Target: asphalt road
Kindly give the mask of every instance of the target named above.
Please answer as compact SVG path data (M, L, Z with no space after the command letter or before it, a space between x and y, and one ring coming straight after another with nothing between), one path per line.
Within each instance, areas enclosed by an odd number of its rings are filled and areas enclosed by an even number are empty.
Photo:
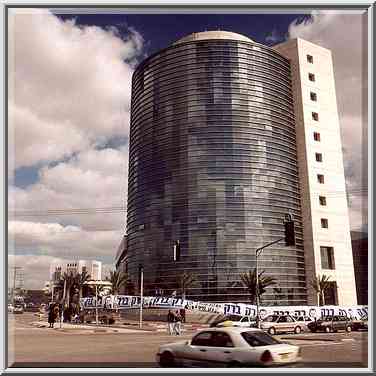
M160 344L172 342L177 340L190 338L193 332L185 333L179 337L172 337L163 332L150 332L133 331L127 332L123 329L119 332L95 332L91 330L68 329L64 330L34 327L30 325L32 321L36 321L36 317L29 313L18 315L9 314L9 349L8 353L9 367L72 367L76 368L111 367L123 368L128 367L159 367L155 361L155 355ZM296 335L280 335L276 337L284 341L301 346L303 361L293 367L314 368L328 368L337 367L342 368L367 367L368 349L368 332L353 332L351 333L315 334L311 333Z

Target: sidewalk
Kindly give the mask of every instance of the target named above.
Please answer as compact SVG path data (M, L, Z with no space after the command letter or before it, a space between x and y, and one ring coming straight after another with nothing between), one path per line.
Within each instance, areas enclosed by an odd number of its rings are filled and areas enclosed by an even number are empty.
M143 321L141 329L139 326L139 322L131 320L126 320L120 321L112 325L106 325L102 324L96 325L95 323L91 324L78 324L63 322L60 325L60 322L56 322L54 325L54 329L85 330L109 332L116 332L133 333L142 331L143 332L167 332L167 323L161 322L157 322ZM202 324L186 323L182 325L182 332L196 331L197 330L208 327L208 325ZM35 321L30 324L33 326L43 328L48 328L49 325L46 319L44 319L39 321Z
M150 332L151 333L154 331L150 330L137 328L130 328L118 326L110 326L90 324L75 324L63 322L60 325L60 322L55 322L53 330L76 331L98 332L104 333L108 332L127 333L138 333L141 331L146 333ZM36 321L31 323L31 326L50 329L48 322L44 321Z

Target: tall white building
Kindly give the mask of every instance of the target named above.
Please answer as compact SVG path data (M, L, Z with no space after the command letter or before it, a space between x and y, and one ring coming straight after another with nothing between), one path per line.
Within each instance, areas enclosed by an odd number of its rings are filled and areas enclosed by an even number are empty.
M91 280L102 280L102 264L100 261L90 260L72 260L65 263L55 263L51 264L50 269L50 280L53 281L59 279L59 276L65 272L70 273L70 272L77 273L81 273L85 270L90 276Z
M315 276L324 274L331 277L332 284L329 292L332 296L330 300L341 305L351 305L357 303L349 220L340 132L332 58L331 51L299 38L272 47L290 60L296 122L297 151L301 194L306 276L308 304L317 304L317 298L310 282Z

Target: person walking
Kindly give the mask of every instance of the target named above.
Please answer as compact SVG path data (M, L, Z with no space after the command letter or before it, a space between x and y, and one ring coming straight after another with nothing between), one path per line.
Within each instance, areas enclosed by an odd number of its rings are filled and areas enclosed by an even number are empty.
M183 309L180 309L180 314L182 321L180 322L185 323L186 321L186 313L185 308L181 308Z
M167 316L168 329L168 333L171 335L173 335L175 322L175 316L174 314L170 309Z
M181 324L182 318L178 310L175 313L174 333L177 335L181 335Z
M49 307L48 318L49 328L53 328L54 327L55 317L55 310L54 312L55 304L53 303L51 303Z

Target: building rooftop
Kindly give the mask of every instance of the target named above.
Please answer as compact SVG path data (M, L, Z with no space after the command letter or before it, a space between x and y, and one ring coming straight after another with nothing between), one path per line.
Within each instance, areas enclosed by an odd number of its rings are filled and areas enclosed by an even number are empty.
M213 39L226 39L244 41L249 42L253 42L254 44L254 41L247 37L243 35L237 33L217 30L218 31L212 31L198 32L190 34L189 35L182 38L173 43L173 45L175 45L187 42L193 41Z

